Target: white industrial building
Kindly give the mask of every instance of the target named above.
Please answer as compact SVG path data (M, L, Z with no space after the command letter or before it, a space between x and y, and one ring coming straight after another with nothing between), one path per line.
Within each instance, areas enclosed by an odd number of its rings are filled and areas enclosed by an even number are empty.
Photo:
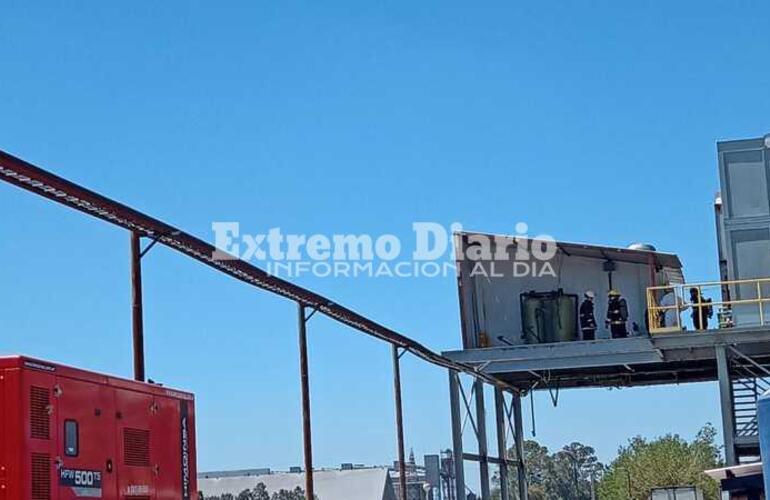
M396 500L388 468L356 468L349 470L318 470L314 472L315 495L321 500ZM231 494L236 497L241 491L254 489L259 483L264 484L270 494L283 490L291 491L298 487L304 488L305 475L300 472L284 472L264 473L264 471L252 471L244 470L237 473L201 473L198 477L198 488L207 498Z

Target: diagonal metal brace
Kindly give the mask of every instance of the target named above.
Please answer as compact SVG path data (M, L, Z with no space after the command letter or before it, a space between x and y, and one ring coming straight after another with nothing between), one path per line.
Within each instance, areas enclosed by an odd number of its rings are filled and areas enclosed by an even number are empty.
M466 419L470 421L474 431L478 439L479 433L478 428L472 414L468 400L470 399L466 395L462 384L458 375L458 385L461 394L462 400L466 409ZM475 393L475 385L471 390L471 399Z
M755 367L764 372L766 376L770 376L770 370L761 365L743 353L732 345L727 345L728 349L742 358L747 361Z

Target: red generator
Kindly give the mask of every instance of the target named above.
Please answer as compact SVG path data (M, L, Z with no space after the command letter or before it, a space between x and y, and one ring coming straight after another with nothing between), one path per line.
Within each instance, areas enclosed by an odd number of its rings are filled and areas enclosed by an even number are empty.
M196 480L194 398L192 394L155 385L122 379L20 356L0 357L0 500L69 500L80 499L133 500L198 500Z

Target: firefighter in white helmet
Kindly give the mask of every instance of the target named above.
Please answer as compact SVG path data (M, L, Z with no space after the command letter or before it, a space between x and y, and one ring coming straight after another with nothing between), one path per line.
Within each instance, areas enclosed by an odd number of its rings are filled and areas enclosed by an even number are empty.
M608 292L608 307L605 321L605 325L609 327L612 338L626 338L628 334L626 323L628 319L628 309L626 301L617 289L613 289Z
M579 319L582 336L582 340L595 340L595 334L597 327L594 311L594 301L595 295L593 291L587 290L584 294L584 299L579 308Z

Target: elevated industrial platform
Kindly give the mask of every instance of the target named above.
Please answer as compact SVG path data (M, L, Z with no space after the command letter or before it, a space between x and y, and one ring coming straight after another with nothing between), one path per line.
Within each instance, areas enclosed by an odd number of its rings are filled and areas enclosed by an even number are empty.
M696 332L688 331L641 337L469 349L443 353L449 359L470 365L486 374L500 378L526 392L533 390L603 387L630 387L708 381L718 381L727 462L731 464L754 460L759 454L757 407L758 398L770 389L770 326L764 324L752 327L718 329Z
M518 388L505 415L513 416L516 451L514 461L521 486L524 480L521 398L534 390L548 390L556 402L559 389L602 387L632 387L708 381L718 381L726 464L755 461L759 455L757 409L758 398L770 389L770 185L770 137L717 143L721 191L714 201L719 271L719 281L687 283L680 260L675 254L657 251L653 245L636 243L624 248L558 241L547 236L527 237L525 227L515 235L463 232L454 235L463 350L444 352L444 357ZM483 483L488 476L488 463L497 463L487 454L484 421L484 392L476 382L471 391L465 391L459 376L450 373L449 383L455 456L479 463ZM469 419L478 444L478 454L463 452L463 432ZM462 467L457 467L457 491L464 491ZM496 392L495 405L500 423L502 399ZM527 488L520 488L518 499L527 499ZM491 498L482 485L482 499ZM503 490L502 499L512 498ZM501 477L507 469L500 466Z
M443 353L449 359L474 366L478 369L525 390L548 380L550 384L561 388L637 386L718 380L717 346L731 346L761 365L770 362L770 325L760 327L713 330L698 332L682 332L662 335L616 339L609 339L469 349Z

